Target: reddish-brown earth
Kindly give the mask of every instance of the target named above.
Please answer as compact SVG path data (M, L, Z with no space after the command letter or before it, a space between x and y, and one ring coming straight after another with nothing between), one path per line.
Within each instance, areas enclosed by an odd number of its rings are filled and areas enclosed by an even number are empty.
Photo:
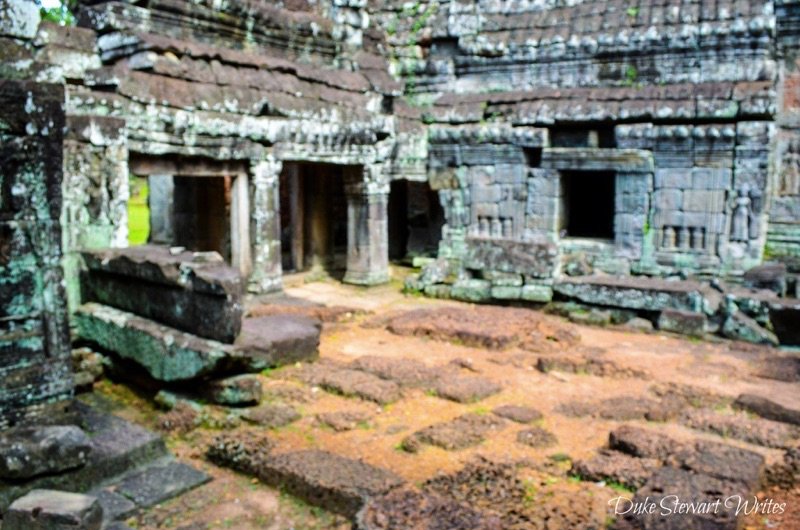
M318 309L311 312L326 316L318 364L290 366L261 374L265 397L259 409L249 409L263 423L236 419L248 410L205 406L194 424L181 413L170 413L169 446L178 456L210 473L215 481L138 517L138 528L276 528L350 528L348 519L310 506L255 479L215 466L205 459L206 449L219 434L268 438L271 452L281 453L315 449L358 460L396 474L412 488L376 501L368 514L373 522L387 519L381 512L401 506L419 506L424 513L450 513L467 504L481 513L463 513L463 521L501 521L501 528L602 528L613 520L607 501L629 491L569 474L573 462L590 461L608 447L609 433L623 425L641 426L688 444L706 440L733 445L763 456L767 469L782 462L785 446L798 446L797 428L733 409L731 405L741 393L762 395L795 410L800 402L800 387L794 378L774 377L776 364L764 363L778 355L778 350L721 342L704 342L673 336L575 325L561 318L526 309L477 306L400 295L396 284L367 290L329 282L299 283L286 289L294 297L337 307L334 317ZM166 413L156 411L149 400L118 384L103 382L92 399L110 403L116 413L163 430ZM789 504L785 514L746 518L746 528L800 528L798 489L765 490L760 494ZM605 459L638 485L652 469L652 461L633 462L614 453ZM301 416L283 414L289 407ZM596 468L585 466L588 475Z

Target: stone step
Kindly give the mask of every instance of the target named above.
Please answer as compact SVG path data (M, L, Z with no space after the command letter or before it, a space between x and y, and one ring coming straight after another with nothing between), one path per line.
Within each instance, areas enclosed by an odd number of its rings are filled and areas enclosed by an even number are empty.
M99 411L76 401L74 407L78 423L90 437L91 451L84 466L68 472L55 475L41 476L25 482L0 482L0 512L6 511L13 500L22 496L34 489L46 489L82 492L88 491L112 477L118 476L130 470L168 455L163 439L156 434L122 419Z
M103 508L104 521L107 527L125 520L139 511L154 506L204 484L211 480L208 475L169 456L149 463L144 466L130 471L105 483L100 487L91 490L89 494L96 497Z

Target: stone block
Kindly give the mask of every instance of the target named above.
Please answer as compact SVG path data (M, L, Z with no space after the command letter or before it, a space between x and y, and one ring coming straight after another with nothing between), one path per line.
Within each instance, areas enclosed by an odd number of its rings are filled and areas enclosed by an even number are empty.
M317 359L319 355L318 347L320 338L321 324L318 320L300 315L280 314L245 319L242 326L242 330L235 343L235 349L246 357L257 358L271 366L279 366L304 361L312 361Z
M102 509L97 499L91 496L54 490L34 490L13 502L5 516L3 522L3 530L100 530L102 524L103 514Z
M92 449L89 438L79 427L69 425L67 426L45 426L23 427L12 429L0 434L0 479L26 479L39 475L53 474L85 465Z
M208 384L206 391L209 400L216 404L232 406L247 405L257 404L261 400L262 394L262 386L260 381L257 376L249 374L244 374L211 381Z
M796 425L800 425L800 410L796 409L790 409L769 399L759 396L751 394L741 394L734 403L735 407L748 411L770 420Z
M786 264L777 262L763 264L752 268L745 272L744 277L745 286L755 289L767 289L772 291L781 296L786 295Z
M721 190L686 190L683 194L683 210L687 212L719 212L724 211L725 205L725 191Z
M25 39L33 39L36 35L39 25L41 19L39 6L32 0L8 0L0 10L0 34L16 38Z
M455 299L472 302L484 302L490 300L491 296L491 282L485 280L475 279L457 281L451 287L450 296Z
M655 189L687 189L692 187L692 171L685 168L667 168L665 169L657 169L655 173Z
M242 301L243 287L238 271L226 265L221 259L207 259L207 255L185 251L173 255L167 246L144 245L122 249L84 252L83 256L88 270L82 277L82 296L84 302L97 302L124 310L198 336L229 343L234 341L240 330L243 311Z
M99 345L120 357L134 362L146 370L150 377L163 382L187 381L233 370L248 371L260 371L274 363L274 355L260 355L256 348L248 349L246 353L232 346L179 331L127 312L99 304L87 303L79 307L74 316L80 338Z
M522 289L520 286L493 286L491 289L491 298L499 300L515 300L520 298Z
M152 465L125 478L118 486L116 491L130 499L139 507L148 508L166 500L177 496L207 482L211 479L208 475L185 464L168 458L164 462Z
M660 311L669 308L693 311L703 306L705 286L693 281L671 281L655 278L635 277L587 276L561 280L554 285L554 291L564 296L574 298L584 303L637 310Z
M542 278L550 278L555 268L557 251L554 245L546 243L527 243L512 241L469 238L467 242L467 254L464 261L467 268L478 270L493 270L527 275Z
M518 287L523 284L523 278L520 274L489 270L484 270L482 274L483 279L490 281L493 286L513 286Z
M745 314L741 311L737 311L727 317L721 328L721 334L727 338L760 344L766 344L776 346L780 343L775 334L763 327L753 319Z
M667 189L663 190L657 190L653 195L653 199L654 207L659 210L681 210L683 203L683 194L680 190Z
M542 303L547 303L551 301L553 296L553 291L552 287L544 285L527 284L522 287L521 294L521 299L531 302Z
M673 332L691 336L700 337L704 335L707 321L705 314L695 312L671 309L666 309L660 313L658 320L658 329Z

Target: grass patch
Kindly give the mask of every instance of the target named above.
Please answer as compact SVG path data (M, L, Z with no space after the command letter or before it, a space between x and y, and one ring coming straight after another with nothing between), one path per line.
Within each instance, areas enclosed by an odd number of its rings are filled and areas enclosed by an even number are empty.
M149 193L148 182L146 178L132 176L130 180L130 198L127 205L128 221L129 232L128 241L130 245L141 245L148 241L150 230L150 213L148 203L148 197Z

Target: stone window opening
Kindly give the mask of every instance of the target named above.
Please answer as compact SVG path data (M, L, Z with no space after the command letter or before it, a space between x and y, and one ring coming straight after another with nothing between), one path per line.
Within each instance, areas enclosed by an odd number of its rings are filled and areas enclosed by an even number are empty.
M562 237L607 240L614 240L615 195L616 179L615 171L563 171L561 175L561 184L562 194L560 224L560 233Z

